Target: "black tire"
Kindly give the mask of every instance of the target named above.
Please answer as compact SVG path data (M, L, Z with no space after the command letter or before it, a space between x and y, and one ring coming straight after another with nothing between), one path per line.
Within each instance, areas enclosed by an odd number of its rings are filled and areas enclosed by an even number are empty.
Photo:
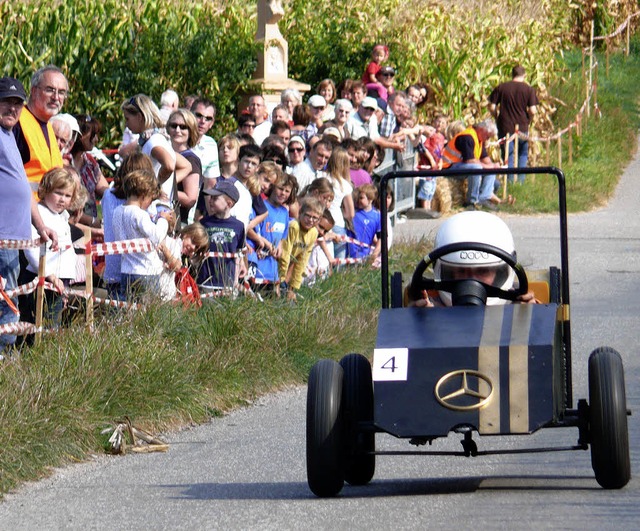
M624 487L629 481L631 475L623 362L618 352L608 347L599 347L589 356L589 425L592 465L598 483L605 489L618 489Z
M403 295L402 276L402 272L393 272L391 279L391 308L401 308L403 305Z
M372 480L375 470L375 455L369 454L375 450L375 433L371 431L362 431L358 429L359 422L373 422L373 388L371 366L367 358L359 354L348 354L340 362L344 372L343 385L343 413L345 460L344 465L344 478L350 485L364 485Z
M341 490L344 484L343 434L342 409L343 370L337 362L324 359L317 362L313 367L309 376L307 399L306 438L306 455L308 484L312 492L320 497L331 497L337 495Z

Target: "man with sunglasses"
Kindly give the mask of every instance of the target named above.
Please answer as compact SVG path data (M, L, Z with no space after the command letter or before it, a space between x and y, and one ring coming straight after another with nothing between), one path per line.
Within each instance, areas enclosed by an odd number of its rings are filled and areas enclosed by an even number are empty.
M212 137L207 134L214 124L216 111L214 103L206 98L198 98L192 103L191 110L196 118L199 137L198 142L192 150L200 159L202 166L202 174L204 178L204 182L203 189L212 188L215 184L215 180L220 176L220 172L217 143Z
M386 97L382 96L386 101L395 91L394 82L396 73L394 68L390 66L384 66L377 72L376 76L379 82L384 88L386 92Z
M68 95L68 81L60 69L52 65L48 65L35 72L31 79L31 89L27 103L21 114L19 123L13 128L16 141L31 188L35 192L43 175L49 170L63 165L62 158L54 132L49 122L51 118L59 113Z

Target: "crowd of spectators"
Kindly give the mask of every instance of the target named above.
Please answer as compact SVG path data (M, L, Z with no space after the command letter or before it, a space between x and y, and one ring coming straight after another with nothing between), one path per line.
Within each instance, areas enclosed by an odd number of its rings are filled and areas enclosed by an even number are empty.
M237 118L238 128L217 141L209 133L216 118L216 105L208 96L187 96L182 106L176 90L163 92L159 106L147 95L140 93L127 98L121 105L124 128L120 152L123 162L111 183L107 182L95 155L103 124L92 114L61 113L70 89L65 75L57 66L44 66L32 76L28 98L19 80L2 78L0 102L16 120L3 122L2 181L11 201L25 204L24 189L4 184L10 178L31 188L31 230L11 230L3 209L0 238L6 240L40 236L45 241L50 240L45 276L52 281L63 304L65 287L85 280L78 261L67 263L69 246L87 229L95 242L142 238L152 241L152 250L123 256L108 256L99 279L113 300L137 300L149 291L170 299L176 295L172 276L187 264L201 292L236 292L241 288L293 299L303 282L310 284L348 262L378 264L380 245L380 216L374 171L385 161L411 158L419 168L440 168L466 162L468 157L485 161L484 142L496 127L473 130L449 125L446 115L435 116L432 126L418 123L416 109L428 100L428 88L418 82L401 91L395 87L395 69L387 63L390 55L385 46L377 45L361 79L336 82L328 78L320 82L305 104L296 88L283 90L280 103L270 110L263 96L254 94ZM7 280L6 289L16 287L17 274L33 276L37 270L31 250L19 253L27 257L19 268L13 254L0 248L0 275ZM418 181L417 206L436 217L431 204L436 187L434 178ZM482 184L482 201L491 199L493 181ZM16 320L4 302L1 323ZM469 196L469 203L474 209L479 201Z

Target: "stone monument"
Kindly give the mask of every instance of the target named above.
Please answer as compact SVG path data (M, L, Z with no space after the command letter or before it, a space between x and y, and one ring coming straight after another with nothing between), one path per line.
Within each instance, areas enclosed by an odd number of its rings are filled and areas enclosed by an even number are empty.
M258 63L257 68L250 83L254 93L263 94L269 113L280 101L280 95L283 90L289 88L295 88L302 94L310 90L310 85L293 80L288 78L288 44L279 30L278 23L284 14L282 0L258 0L258 22L255 40L263 45L258 54ZM241 108L246 108L249 95L242 99Z

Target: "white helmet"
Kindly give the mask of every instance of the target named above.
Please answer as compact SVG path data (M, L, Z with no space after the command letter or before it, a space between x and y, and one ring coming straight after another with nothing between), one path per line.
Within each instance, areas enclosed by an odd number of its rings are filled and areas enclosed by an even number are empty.
M471 211L457 214L445 221L439 228L435 238L434 250L447 245L464 242L482 243L496 247L516 258L515 248L512 234L505 222L495 215L479 211ZM501 289L508 290L514 285L515 271L501 259L491 254L481 251L463 250L450 253L436 260L434 266L434 280L451 280L465 278L465 274L474 279L483 280L480 276L490 274L485 282ZM448 306L452 305L451 293L440 291L439 295L444 304ZM491 297L487 299L487 305L506 304L505 300L499 298ZM477 273L469 272L473 269L477 269Z

